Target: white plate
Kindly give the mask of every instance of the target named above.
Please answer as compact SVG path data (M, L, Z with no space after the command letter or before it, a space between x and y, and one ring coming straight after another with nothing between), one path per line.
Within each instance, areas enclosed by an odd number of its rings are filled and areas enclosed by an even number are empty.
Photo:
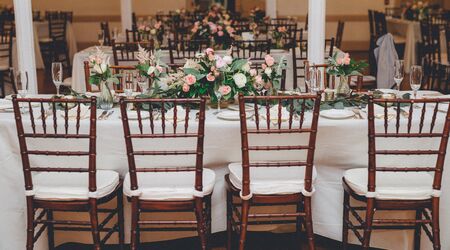
M217 118L220 119L230 121L239 121L240 119L240 115L239 111L232 111L224 110L217 114ZM247 112L247 118L251 117L250 116L249 112L248 114Z
M239 105L235 104L231 104L233 105L228 106L228 109L234 111L239 111ZM254 105L250 104L246 104L245 107L245 111L250 112L248 111L253 111L254 109Z
M353 111L345 109L329 109L331 110L326 110L320 111L320 116L330 119L346 119L351 118L355 116L355 114Z

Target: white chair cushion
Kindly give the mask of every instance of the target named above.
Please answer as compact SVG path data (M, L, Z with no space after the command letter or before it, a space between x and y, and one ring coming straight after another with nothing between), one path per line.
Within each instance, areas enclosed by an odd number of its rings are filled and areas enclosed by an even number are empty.
M72 85L72 77L67 77L69 78L64 79L62 85L62 86L71 87Z
M304 166L302 167L255 167L250 169L250 193L264 195L279 194L290 194L303 192L304 188L305 168ZM242 163L232 163L228 166L230 173L229 178L232 184L238 189L242 189ZM315 169L313 166L313 184L317 174Z
M42 172L33 176L34 194L35 199L46 200L85 200L89 199L89 180L88 173L46 172ZM97 182L97 187L96 198L104 197L112 193L119 183L119 175L116 171L102 170L97 170L96 176Z
M141 172L137 173L138 185L138 191L132 191L131 186L129 173L126 174L124 181L124 194L129 197L135 196L138 192L140 200L171 201L175 201L190 200L194 199L195 185L195 172ZM203 171L203 196L209 195L213 192L215 181L215 172L212 170L204 168Z
M376 191L375 198L382 200L422 200L431 198L433 191L432 187L433 177L430 173L422 172L376 172ZM349 187L357 194L365 197L367 193L368 177L368 169L366 168L348 169L344 174L344 178Z

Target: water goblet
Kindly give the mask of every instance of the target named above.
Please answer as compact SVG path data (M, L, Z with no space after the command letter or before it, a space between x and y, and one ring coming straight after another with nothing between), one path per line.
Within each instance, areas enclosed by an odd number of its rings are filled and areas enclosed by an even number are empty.
M397 98L399 98L400 90L400 86L404 78L404 61L402 60L396 60L394 63L394 82L396 83L397 89Z
M417 93L421 86L423 73L422 67L417 65L413 65L411 68L410 73L410 86L414 93L414 99L417 99Z
M60 62L53 62L52 65L52 79L54 84L56 88L57 96L59 96L60 92L60 87L63 81L63 70L62 63Z

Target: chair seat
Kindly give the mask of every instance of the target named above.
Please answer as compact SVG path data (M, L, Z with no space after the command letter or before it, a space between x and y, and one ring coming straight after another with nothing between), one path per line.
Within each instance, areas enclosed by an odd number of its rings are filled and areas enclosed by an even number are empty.
M69 78L64 79L62 83L62 86L71 87L72 85L72 77L67 77Z
M433 177L431 174L423 172L377 172L376 181L376 191L375 198L382 200L424 200L432 197L433 189L432 190ZM344 178L349 187L357 194L361 196L367 196L368 174L368 168L359 168L347 170L344 175Z
M250 189L252 194L267 195L276 195L300 193L304 190L305 166L299 167L255 167L250 169ZM229 178L234 187L238 189L242 189L242 163L232 163L228 166L230 173ZM313 168L313 184L317 175L315 168Z
M130 175L127 173L124 180L124 194L129 197L138 195L141 200L168 201L178 201L193 200L195 191L194 185L195 183L195 172L137 172L138 186L138 191L134 190L134 191L131 190ZM203 169L203 196L207 196L213 192L215 181L215 171L208 169Z
M55 200L59 201L80 200L85 200L89 199L89 180L88 173L78 173L56 172L42 172L33 176L34 194L34 199L45 200ZM116 171L102 170L97 170L96 178L97 182L97 187L96 198L102 198L112 193L119 184L119 175Z
M42 43L48 43L53 42L53 39L49 37L42 37L44 38L39 38L39 42Z

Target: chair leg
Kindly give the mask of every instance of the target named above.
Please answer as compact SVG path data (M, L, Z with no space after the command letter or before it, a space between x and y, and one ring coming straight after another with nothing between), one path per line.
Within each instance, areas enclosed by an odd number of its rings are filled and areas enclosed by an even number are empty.
M91 228L93 240L94 249L96 250L100 250L101 249L100 240L100 234L98 228L98 217L97 204L97 200L94 198L90 198L89 200L90 208L90 212L89 210L90 216Z
M232 208L232 195L230 191L228 189L227 191L227 250L231 250L232 248L232 237L233 235L232 220L233 213Z
M196 197L194 203L195 201L195 212L197 220L197 229L199 236L202 250L206 250L207 248L207 229L205 215L203 205L203 199L199 197Z
M374 204L375 200L372 198L367 199L366 217L364 229L363 244L363 249L369 249L370 245L370 239L372 230L372 226L373 218L375 211Z
M314 236L312 218L311 199L311 197L304 197L305 217L305 226L307 234L308 243L309 247L310 250L314 250L315 248Z
M439 215L439 197L433 197L432 204L432 221L433 241L433 249L435 250L439 250L441 249L440 240L440 234Z
M33 197L31 196L27 196L27 241L26 246L27 250L33 250L34 244L34 216L35 216L33 204Z
M239 249L240 250L244 250L245 248L246 237L248 224L248 218L250 206L250 201L248 200L242 200L241 225L240 230Z
M418 223L417 223L415 227L414 236L414 250L420 250L421 233L421 229L422 225ZM417 210L416 211L416 220L421 220L422 218L422 211L423 210L419 209Z
M4 75L3 71L0 71L0 83L1 93L0 98L4 98L6 96L5 89L5 82Z
M348 193L344 191L343 211L343 222L342 241L342 249L345 250L347 249L348 245L348 233L349 227L348 229L349 216L349 212L350 212L348 208L350 205L350 197Z
M209 239L212 234L212 205L211 207L212 200L212 196L209 196L206 201L206 214L207 234L207 239Z
M303 216L299 216L297 217L296 228L296 232L298 236L299 242L299 246L301 246L302 242L302 226L304 222L304 220ZM296 210L299 214L300 213L304 212L304 203L303 196L296 206Z
M132 197L132 206L131 225L131 239L130 250L137 250L139 243L139 236L138 238L139 231L138 227L139 213L139 202L138 197Z
M51 224L48 224L47 232L48 236L48 242L49 250L53 250L55 246L54 245L54 225L50 223ZM49 209L48 211L47 209L47 219L49 220L53 220L53 211Z
M118 226L119 242L119 246L121 250L125 249L124 248L124 221L123 202L123 193L122 189L119 189L118 191L117 198L117 202L118 216L117 214L118 220Z

